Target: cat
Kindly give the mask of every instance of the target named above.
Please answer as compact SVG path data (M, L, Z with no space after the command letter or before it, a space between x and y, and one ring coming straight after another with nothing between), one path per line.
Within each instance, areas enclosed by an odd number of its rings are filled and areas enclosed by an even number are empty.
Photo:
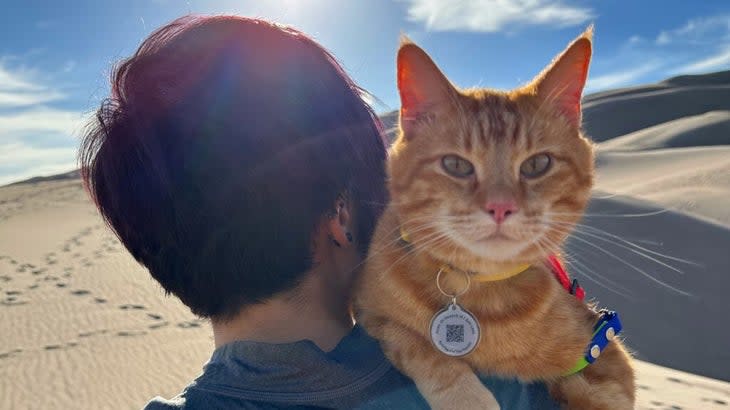
M544 381L553 397L568 409L633 409L635 400L635 379L629 355L611 327L604 350L588 349L598 320L605 317L577 297L575 285L569 291L553 276L562 269L556 255L587 204L594 179L594 146L581 131L581 96L586 81L592 50L592 27L587 29L529 84L508 92L485 89L459 89L452 85L423 49L404 38L397 54L397 83L401 100L400 132L389 153L388 168L390 200L377 226L366 262L358 281L354 305L357 319L369 334L378 339L391 362L413 380L433 409L499 409L499 404L478 378L477 373ZM445 336L443 328L433 337L434 323L444 320L443 309L457 309L465 317L471 353L439 352L439 337L464 342L464 325ZM570 371L586 355L601 356L578 372Z

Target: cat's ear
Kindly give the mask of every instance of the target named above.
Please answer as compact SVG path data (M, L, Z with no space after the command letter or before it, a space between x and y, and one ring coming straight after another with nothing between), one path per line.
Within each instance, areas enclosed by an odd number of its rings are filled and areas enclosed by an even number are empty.
M455 89L426 52L405 37L402 37L397 56L397 84L401 101L401 127L407 132L410 127L420 120L434 114L438 110L451 103Z
M581 123L581 97L586 82L592 51L593 26L589 26L586 30L565 49L536 79L534 83L539 98L546 100L548 104L553 104L569 121L572 125L579 127Z

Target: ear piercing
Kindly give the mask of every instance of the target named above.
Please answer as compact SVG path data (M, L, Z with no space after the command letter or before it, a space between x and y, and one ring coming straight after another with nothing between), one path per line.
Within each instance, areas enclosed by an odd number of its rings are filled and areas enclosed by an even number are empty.
M340 247L341 247L341 243L335 239L332 235L333 234L328 234L328 238L335 246Z
M336 239L335 239L333 235L329 234L328 233L328 238L334 245L338 247L342 247L341 243ZM351 233L349 232L345 232L345 235L349 243L352 243L354 239Z

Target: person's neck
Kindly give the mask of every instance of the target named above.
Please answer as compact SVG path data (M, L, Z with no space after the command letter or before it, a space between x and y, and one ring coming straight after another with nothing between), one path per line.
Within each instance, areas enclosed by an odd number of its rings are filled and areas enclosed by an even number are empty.
M247 307L231 320L225 321L213 320L213 329L216 348L235 341L253 341L279 344L307 340L314 342L322 351L331 351L338 342L352 330L353 322L350 312L347 299L340 296L348 293L343 289L332 289L325 276L314 272L308 272L306 280L294 290L275 297L263 303Z

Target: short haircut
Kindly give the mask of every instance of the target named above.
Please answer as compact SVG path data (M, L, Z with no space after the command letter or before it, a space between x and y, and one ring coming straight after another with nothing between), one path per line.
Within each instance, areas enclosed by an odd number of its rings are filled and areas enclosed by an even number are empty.
M339 194L347 194L355 211L359 249L364 254L386 198L384 164L386 153L381 124L371 108L363 100L363 91L354 84L331 54L301 32L261 20L232 16L185 16L157 30L144 41L134 55L117 66L111 76L111 97L103 102L84 135L79 154L82 177L101 214L136 260L143 264L166 291L179 297L196 315L227 320L246 306L260 302L286 290L295 288L312 264L312 238L324 215L333 210Z

